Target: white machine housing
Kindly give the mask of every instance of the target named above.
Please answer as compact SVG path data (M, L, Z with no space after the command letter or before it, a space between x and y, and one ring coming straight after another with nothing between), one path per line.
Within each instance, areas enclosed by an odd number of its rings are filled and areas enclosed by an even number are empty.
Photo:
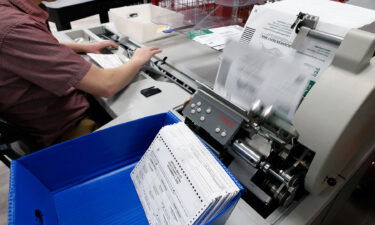
M327 179L331 178L335 179L340 175L344 177L347 175L340 173L355 156L361 156L374 149L375 143L375 58L371 58L375 51L375 35L364 31L353 29L345 37L336 54L332 64L321 76L318 81L300 105L294 119L294 125L300 135L298 141L313 151L315 155L305 179L305 187L311 194L319 194L327 185Z

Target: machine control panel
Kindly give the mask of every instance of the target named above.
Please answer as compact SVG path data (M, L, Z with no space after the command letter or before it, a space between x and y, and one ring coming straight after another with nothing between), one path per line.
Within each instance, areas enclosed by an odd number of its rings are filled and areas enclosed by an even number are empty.
M188 118L196 125L200 127L210 134L213 138L221 144L226 145L233 137L240 127L243 120L240 115L238 115L225 105L208 94L202 90L198 90L189 104L185 107L183 111L183 115Z

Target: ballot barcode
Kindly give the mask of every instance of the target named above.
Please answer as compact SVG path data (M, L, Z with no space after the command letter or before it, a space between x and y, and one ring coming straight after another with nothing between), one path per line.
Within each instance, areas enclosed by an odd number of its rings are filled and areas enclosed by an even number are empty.
M245 27L245 29L241 37L240 42L245 44L249 44L256 30L256 29L249 27Z

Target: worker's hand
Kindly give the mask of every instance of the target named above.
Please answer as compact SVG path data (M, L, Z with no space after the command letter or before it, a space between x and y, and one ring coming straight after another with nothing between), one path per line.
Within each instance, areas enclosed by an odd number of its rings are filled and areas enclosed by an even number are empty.
M160 53L161 51L161 49L157 47L153 46L151 47L138 48L134 53L131 59L131 60L139 66L143 66L145 64L156 54Z
M100 53L104 48L108 48L110 47L118 49L118 45L115 43L111 41L99 41L101 42L96 42L88 44L85 45L84 50L85 53Z

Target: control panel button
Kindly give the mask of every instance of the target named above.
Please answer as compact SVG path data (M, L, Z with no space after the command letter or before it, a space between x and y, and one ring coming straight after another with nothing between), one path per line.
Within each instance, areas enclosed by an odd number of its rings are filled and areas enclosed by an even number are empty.
M202 115L200 118L201 121L204 121L205 119L204 115L203 117Z
M197 108L196 110L198 113L201 112L201 108Z
M197 106L201 106L201 102L199 101L195 104L197 104Z
M222 131L220 135L223 137L224 137L228 134L224 131L223 132Z
M211 108L207 108L206 111L207 114L211 113Z
M194 108L196 106L193 102L190 106L192 107L190 108Z
M215 130L216 133L219 133L221 130L218 126Z
M196 111L193 109L191 110L191 114L195 114Z

